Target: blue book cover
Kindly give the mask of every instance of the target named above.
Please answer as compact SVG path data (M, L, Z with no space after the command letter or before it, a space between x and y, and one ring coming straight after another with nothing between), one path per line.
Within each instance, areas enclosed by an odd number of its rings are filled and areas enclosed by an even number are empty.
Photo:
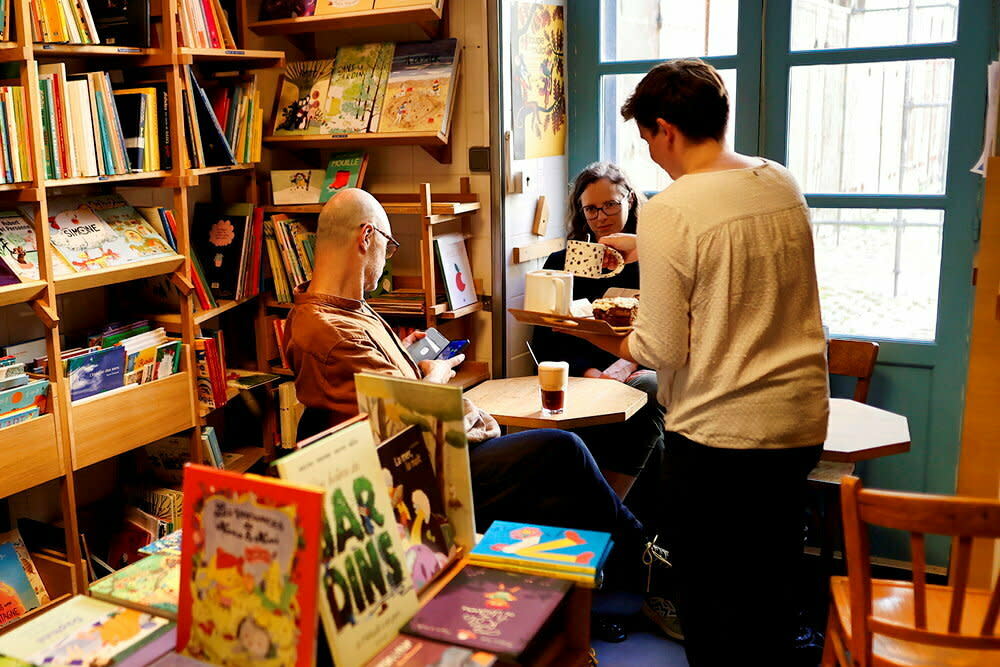
M16 410L37 405L40 410L44 410L49 381L45 379L39 379L18 387L0 391L0 415Z
M494 521L482 539L471 552L471 561L485 563L499 563L532 567L546 570L595 575L600 571L609 552L612 542L610 534L602 532L579 530L503 521Z
M21 616L27 612L39 606L39 601L29 580L21 564L20 558L13 543L2 543L0 547L0 627Z
M114 346L68 359L68 370L71 400L75 401L123 386L125 362L125 349L120 346Z
M138 549L139 553L150 555L158 554L175 555L181 555L181 549L182 534L181 530L177 530L149 544Z

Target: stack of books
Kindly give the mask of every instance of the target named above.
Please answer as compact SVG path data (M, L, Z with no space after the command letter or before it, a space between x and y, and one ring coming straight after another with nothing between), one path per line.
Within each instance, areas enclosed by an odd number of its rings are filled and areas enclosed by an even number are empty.
M191 244L193 253L197 258L207 286L216 299L245 299L259 294L261 257L264 241L264 227L263 210L250 203L238 203L219 205L208 203L198 203L195 208L191 229Z
M423 290L414 288L398 288L389 293L367 299L369 304L380 314L403 316L416 316L423 315L425 311L425 294Z
M306 281L311 280L315 249L316 234L310 231L301 223L283 214L274 214L264 224L264 236L270 268L275 287L276 297L281 303L291 303L294 288Z
M181 46L198 48L237 49L229 18L218 0L178 0L178 15L177 20Z
M443 132L447 130L452 110L452 88L457 81L458 45L456 38L427 42L381 43L341 46L333 60L295 62L287 64L279 89L279 99L273 126L275 135L337 135L373 132Z
M53 63L39 66L39 84L41 100L41 115L46 177L53 179L115 175L143 171L146 154L139 154L140 141L145 141L147 128L153 128L153 121L146 116L157 116L156 124L167 122L165 108L158 112L155 102L151 109L140 106L130 98L126 99L128 134L123 129L115 96L107 71L67 75L65 63ZM132 158L137 156L140 161L133 164ZM127 150L130 145L137 146L133 151ZM150 137L151 145L159 142Z
M49 381L43 378L32 378L26 372L26 364L12 355L0 357L0 428L24 422L35 418L44 412Z
M190 436L183 434L164 438L145 446L144 450L152 474L158 481L171 486L178 486L183 482L184 465L190 461ZM204 426L201 435L201 443L203 459L207 464L219 469L224 469L226 464L240 458L239 454L222 452L215 429L211 426Z
M259 161L261 148L263 117L256 77L227 86L221 85L213 89L211 98L195 76L193 69L189 66L185 66L187 74L184 102L184 114L189 166L195 168L232 165Z
M148 171L169 170L173 164L169 150L169 120L167 110L167 93L165 84L157 83L128 88L117 88L114 93L122 128L126 141L126 149L133 171Z
M0 183L14 183L28 181L31 177L28 153L23 148L28 145L29 140L25 118L25 100L23 86L0 86Z

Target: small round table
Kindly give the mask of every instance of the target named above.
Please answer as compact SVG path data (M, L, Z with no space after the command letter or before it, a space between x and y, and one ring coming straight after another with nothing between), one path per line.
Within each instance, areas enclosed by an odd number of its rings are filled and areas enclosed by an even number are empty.
M616 380L574 377L569 378L564 413L548 416L542 415L537 375L487 381L465 392L465 396L479 407L492 415L501 425L525 428L555 428L568 429L626 421L647 403L647 394Z

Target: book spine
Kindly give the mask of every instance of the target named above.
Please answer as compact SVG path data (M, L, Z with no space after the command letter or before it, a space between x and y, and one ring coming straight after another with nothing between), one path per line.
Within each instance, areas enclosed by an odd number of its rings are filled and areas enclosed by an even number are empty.
M169 96L167 86L157 86L157 101L156 108L158 116L159 141L160 151L160 168L164 170L171 170L173 165L173 154L171 142L171 131L169 115Z
M39 80L41 107L41 122L42 120L44 158L46 178L51 179L57 178L55 171L55 165L52 146L52 126L50 122L49 107L49 97L45 80Z
M69 134L67 125L64 121L65 115L63 93L58 74L52 74L50 79L52 88L53 113L55 124L59 158L59 171L62 178L69 178L75 175L72 171L70 161Z
M493 562L481 561L470 558L470 563L484 567L538 576L549 577L571 581L581 585L586 588L594 588L596 585L595 576L581 575L559 571L547 570L521 565L516 565L507 563L501 564Z
M110 122L115 148L116 163L119 173L130 173L132 169L130 163L128 156L125 150L125 141L116 105L113 98L110 77L107 72L103 72L103 79L104 83L103 90L106 102L110 111Z
M0 89L0 123L3 123L0 127L0 177L4 183L8 183L13 182L15 177L10 155L10 147L9 143L10 139L8 129L10 127L6 109L8 93L6 86Z
M286 303L292 300L288 291L288 281L274 234L274 228L272 222L268 221L265 228L265 242L273 279L276 297L279 302Z
M215 393L213 389L210 375L206 351L206 339L195 339L196 380L197 382L200 413L203 416L216 408L215 399Z
M226 402L225 390L226 392L224 371L219 370L223 368L219 355L216 338L205 338L205 345L206 359L213 392L213 400L217 406L223 406Z
M23 134L27 131L26 118L24 109L25 105L24 91L23 87L18 86L12 88L17 91L13 98L16 121L14 128L16 134L20 166L21 180L25 181L29 180L33 177L29 162L28 150L22 144L22 138L24 145L28 143L26 134Z
M219 38L219 33L214 14L211 5L211 0L200 0L200 5L205 21L209 43L208 44L209 48L222 48L222 44Z

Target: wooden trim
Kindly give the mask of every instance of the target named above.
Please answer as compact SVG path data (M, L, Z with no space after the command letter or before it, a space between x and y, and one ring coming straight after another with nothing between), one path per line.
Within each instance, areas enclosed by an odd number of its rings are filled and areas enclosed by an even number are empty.
M176 255L122 265L99 271L73 274L59 277L55 282L55 293L62 294L97 287L104 286L171 273L181 266L185 261L185 256Z
M37 280L8 285L0 287L0 307L10 305L21 303L25 303L34 299L43 293L49 285L45 281Z
M6 497L24 490L52 480L64 474L63 462L56 430L56 418L50 413L23 423L0 429L0 443L4 443L0 450L0 497Z
M531 243L527 245L514 247L513 252L513 263L517 264L539 259L545 257L564 248L566 244L566 239L559 237Z
M352 30L366 27L411 24L435 23L441 20L443 11L438 2L433 2L407 7L368 10L338 14L252 22L248 26L250 30L259 35L286 35L306 33L316 33L337 30Z

